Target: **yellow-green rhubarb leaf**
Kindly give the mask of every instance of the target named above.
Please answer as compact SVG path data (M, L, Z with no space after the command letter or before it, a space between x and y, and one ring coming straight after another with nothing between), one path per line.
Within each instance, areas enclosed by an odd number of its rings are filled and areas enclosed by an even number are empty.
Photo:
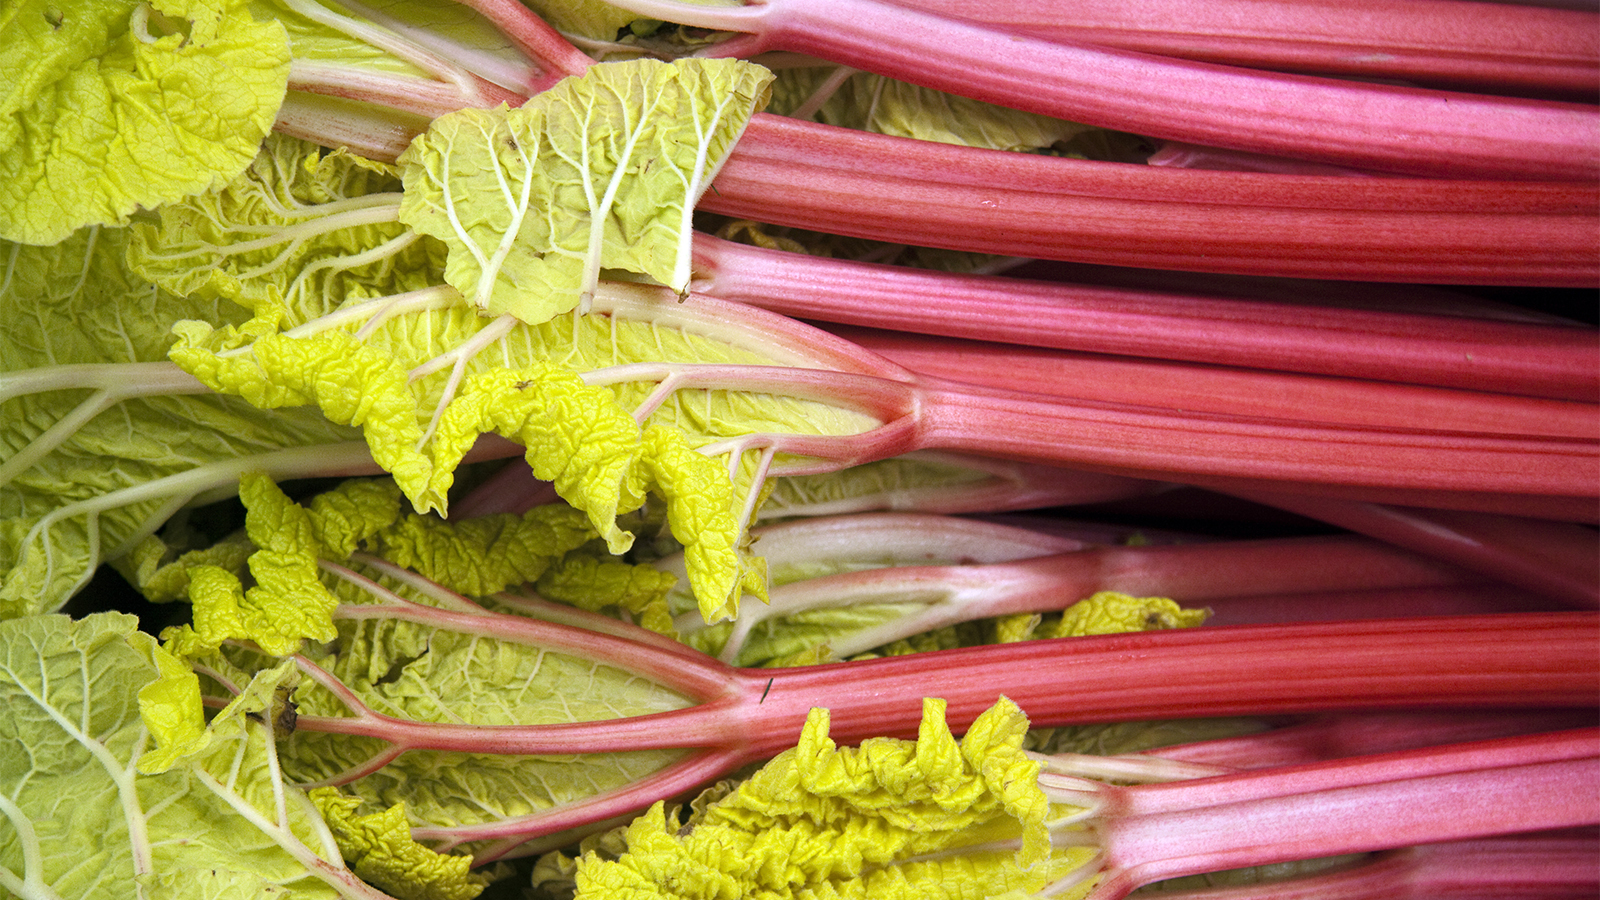
M522 369L495 369L468 377L440 419L433 443L436 478L446 479L480 434L493 432L523 445L534 477L554 483L556 493L576 507L585 510L599 535L605 539L613 553L621 554L631 547L633 536L617 527L617 515L635 510L643 503L646 486L640 463L642 432L637 422L620 406L609 389L587 386L576 373L542 362ZM448 489L449 480L440 480L433 486L436 494Z
M400 220L449 246L444 279L481 309L536 324L588 302L604 269L619 269L647 276L682 293L688 287L692 211L753 114L765 104L769 72L739 60L693 59L670 63L641 59L592 67L582 77L569 77L516 109L469 109L439 117L400 157L405 188Z
M744 538L736 509L738 496L724 469L717 462L689 448L679 432L654 425L645 431L646 456L655 490L668 501L667 516L672 535L684 546L685 566L702 615L707 623L715 623L736 615L741 594L748 592L766 600L766 571L764 561L752 555L743 544Z
M48 248L0 242L0 581L0 618L57 610L90 579L97 567L137 545L191 498L236 480L242 459L257 458L261 467L284 471L276 452L295 447L325 475L349 463L352 449L373 469L356 433L331 423L314 410L269 415L234 397L215 396L166 359L173 321L200 318L226 328L244 313L226 302L179 297L141 280L126 266L127 229L91 226Z
M570 551L587 543L596 536L583 512L561 503L535 507L522 515L496 514L455 521L443 520L430 515L407 514L374 536L372 551L391 562L411 570L455 592L472 597L484 597L542 577Z
M110 564L149 601L158 603L186 599L188 595L190 571L201 566L211 566L240 575L246 571L248 558L257 548L242 531L220 540L212 546L176 553L160 536L152 535L144 539L126 554Z
M444 496L427 491L432 470L428 461L417 449L423 438L416 398L408 390L407 372L390 356L365 345L344 331L328 331L300 339L274 334L253 342L248 355L219 355L206 345L212 329L201 322L184 322L174 329L181 341L169 352L172 360L215 392L240 396L257 408L315 406L333 423L362 428L373 459L391 474L419 509L443 508Z
M150 654L159 674L158 678L140 689L138 695L140 715L158 746L142 754L139 761L140 771L150 775L165 772L180 760L199 753L209 746L213 735L207 728L198 677L188 664L160 647L153 647Z
M227 640L253 641L269 654L281 656L295 652L306 639L325 641L338 636L330 618L338 602L317 578L316 560L306 555L259 550L249 558L250 570L258 583L246 590L236 575L220 568L201 566L190 571L189 599L194 609L193 624L169 629L163 634L169 650L180 657L193 658L216 650Z
M403 803L398 803L379 813L357 814L362 800L341 794L335 787L320 787L309 791L309 797L329 826L347 865L360 877L399 900L472 900L483 891L489 879L471 871L472 856L440 854L413 840Z
M829 737L826 710L812 710L797 747L780 755L732 791L699 808L681 825L659 803L625 830L628 851L611 860L591 851L579 859L575 876L578 898L854 898L887 897L950 898L989 896L1011 890L1035 891L1094 856L1091 847L1051 848L1045 823L1049 805L1037 781L1039 766L1020 749L1028 721L1016 706L1004 698L981 716L959 743L945 725L943 701L925 700L922 726L915 741L881 738L841 749Z
M286 91L289 66L288 36L278 22L257 20L240 0L14 0L0 11L0 186L0 238L31 244L52 245L86 224L124 223L136 209L154 207L222 184L246 168L272 126Z
M1032 636L1038 638L1046 638L1110 634L1193 627L1202 624L1210 615L1209 609L1185 609L1171 599L1157 597L1141 598L1110 591L1101 591L1066 608L1059 620L1042 625Z
M415 233L397 220L401 184L397 169L342 150L329 152L311 142L272 134L244 172L221 187L160 207L151 221L134 224L128 255L131 269L162 288L184 296L224 299L251 311L254 319L241 329L226 329L214 340L232 348L260 336L299 326L339 309L376 298L437 286L443 266L444 246Z
M292 897L303 900L371 895L338 860L315 809L273 764L268 710L288 667L265 672L206 726L198 692L171 691L178 666L128 614L98 613L78 619L46 614L0 621L0 708L0 796L5 797L0 856L0 892L8 897L89 900ZM151 736L188 742L183 750L167 754L151 745ZM197 726L212 737L194 741Z
M627 612L636 624L659 633L677 636L667 598L677 579L674 575L647 564L635 564L586 548L579 548L569 553L542 575L536 583L537 594L543 598L593 611L619 610Z

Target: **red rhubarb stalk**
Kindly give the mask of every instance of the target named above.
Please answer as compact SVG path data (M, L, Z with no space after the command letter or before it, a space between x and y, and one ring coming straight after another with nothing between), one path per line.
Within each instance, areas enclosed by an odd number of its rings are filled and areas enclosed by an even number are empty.
M1021 613L1055 611L1104 590L1140 597L1169 597L1186 606L1202 606L1214 600L1299 593L1462 584L1463 572L1365 539L1348 536L1312 537L1135 547L1095 547L1004 561L959 565L907 565L841 572L772 587L767 605L744 605L721 653L723 661L735 662L748 634L762 622L820 609L877 603L923 604L921 608L872 627L829 637L829 650L844 659L900 639L964 621ZM694 613L678 621L679 630L689 631L705 624Z
M1248 884L1186 890L1166 889L1159 894L1165 900L1590 900L1600 893L1600 859L1593 834L1581 830L1539 833L1428 844L1379 854L1369 861L1313 875Z
M1416 749L1432 746L1591 726L1597 717L1592 710L1524 710L1484 711L1423 711L1339 713L1317 716L1302 722L1257 733L1156 748L1133 756L1148 756L1202 765L1248 769L1296 765L1345 757Z
M1473 495L1543 495L1591 504L1600 481L1600 449L1592 439L1426 430L1422 427L1388 428L1180 410L1020 392L916 375L859 346L765 311L691 295L684 303L668 292L612 284L596 294L593 310L646 319L661 327L681 327L754 348L783 366L651 362L614 366L582 374L589 385L658 384L648 400L633 413L641 419L678 390L742 390L814 400L867 415L881 424L851 435L769 433L734 436L698 448L705 454L761 449L778 475L818 472L929 448L1016 458L1135 477L1200 484L1294 482L1294 490L1329 488L1375 500L1374 487L1422 506L1470 503Z
M745 56L771 50L793 51L943 91L1040 114L1143 135L1358 167L1436 177L1577 180L1600 176L1600 112L1585 104L1507 98L1263 72L1035 38L874 0L775 0L733 8L661 0L619 0L616 5L658 20L753 34L705 52Z
M1449 0L1263 0L1051 0L1018 5L969 0L896 0L900 5L1050 39L1072 41L1216 63L1376 79L1398 79L1431 85L1483 90L1488 93L1552 92L1591 100L1600 71L1600 23L1592 12L1521 4L1465 3Z
M1398 282L1591 286L1600 274L1593 249L1600 240L1594 213L1600 199L1592 184L1358 178L1180 170L1017 154L888 137L764 115L756 117L699 206L707 210L774 224L914 245L1132 267Z
M1380 380L1320 377L1250 369L1093 354L893 332L833 328L832 332L880 353L913 370L942 377L1091 402L1144 404L1159 396L1161 404L1202 414L1249 415L1284 421L1318 421L1358 428L1409 428L1467 433L1583 438L1600 437L1600 404L1521 397L1464 389L1441 389Z
M1247 491L1242 496L1351 530L1480 572L1580 607L1600 609L1600 540L1592 526L1438 509L1423 509L1359 502L1334 502L1309 496Z
M1468 615L1560 610L1571 606L1530 591L1492 582L1480 584L1368 589L1222 598L1205 602L1212 613L1207 624L1222 625L1323 621L1401 616Z
M1073 397L1074 385L1030 371L1032 367L1051 367L1051 353L1025 348L950 339L913 338L896 333L861 329L834 329L847 335L854 343L920 371L1000 388L1025 384L1033 390ZM1581 522L1593 521L1596 514L1592 502L1573 503L1554 496L1506 495L1499 505L1460 495L1398 491L1386 498L1392 503L1420 507L1461 509ZM1489 573L1494 556L1472 549L1477 539L1465 541L1459 538L1442 540L1419 533L1433 527L1416 522L1401 528L1405 517L1384 514L1384 531L1369 531L1365 525L1346 524L1344 518L1335 524L1385 539L1409 530L1418 531L1414 541L1401 544L1431 555L1458 553L1461 564ZM1587 555L1567 556L1556 579L1568 583L1592 583L1593 567L1585 570ZM1193 473L1183 478L1188 482L1253 496L1258 488ZM1358 499L1347 493L1342 497L1327 489L1308 490L1304 483L1284 493L1313 494L1333 501ZM1556 545L1563 548L1575 547L1588 533L1567 530ZM1339 514L1377 521L1373 513L1347 508ZM1543 563L1535 561L1520 567L1533 574ZM1548 588L1553 579L1543 576L1538 583ZM1586 465L1585 477L1600 479L1600 473L1591 474ZM1498 532L1509 537L1507 528ZM1262 408L1254 404L1240 408ZM1565 590L1562 596L1576 596ZM1526 583L1511 577L1513 583Z
M823 258L745 245L703 235L695 239L696 291L723 299L747 303L797 318L1012 344L1298 372L1594 402L1600 401L1600 344L1592 329L1374 310L1342 309L1164 291L1075 285L993 276L963 275L905 267Z
M1593 247L1600 242L1600 194L1593 183L1490 182L1400 178L1376 179L1185 171L1004 153L873 135L757 114L700 207L710 211L851 236L1023 257L1195 271L1402 282L1591 286L1600 273ZM277 125L288 133L392 161L427 122L416 115L325 110L292 91ZM484 0L475 5L550 75L581 73L591 62L524 6Z
M1600 824L1600 729L1589 729L1461 744L1184 781L1078 791L1045 789L1053 799L1091 798L1098 813L1092 820L1104 863L1103 876L1088 896L1092 900L1117 900L1138 887L1159 880L1235 868L1519 832Z
M582 657L630 672L682 693L690 705L672 712L591 722L498 726L406 721L376 713L308 659L300 668L350 706L349 717L300 716L297 730L366 735L389 742L390 748L335 781L360 777L410 748L498 754L598 753L657 748L693 750L684 760L615 792L531 815L469 826L416 830L418 839L446 842L497 841L503 851L532 837L583 826L635 810L650 799L676 794L793 745L811 707L829 707L839 740L916 734L921 711L905 697L943 696L952 729L962 730L1001 695L1013 698L1039 726L1181 717L1304 713L1334 710L1584 705L1600 687L1600 661L1591 650L1600 634L1600 618L1584 612L1199 629L1026 642L794 669L733 669L690 649L668 646L656 636L635 640L624 623L606 634L528 618L472 612L463 598L450 609L422 606L390 597L375 605L339 607L337 618L389 618Z

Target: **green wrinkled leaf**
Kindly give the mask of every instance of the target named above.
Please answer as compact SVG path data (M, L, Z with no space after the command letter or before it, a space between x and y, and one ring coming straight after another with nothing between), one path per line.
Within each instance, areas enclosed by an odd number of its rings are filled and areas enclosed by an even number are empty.
M415 449L423 435L405 371L392 357L357 342L345 332L333 331L297 340L273 333L250 344L250 355L217 356L204 345L213 332L204 322L185 322L174 329L181 341L169 354L172 360L216 393L239 396L261 410L313 406L334 424L363 429L373 458L424 508L443 508L444 495L427 490L432 470L427 460Z
M55 611L83 585L100 562L123 555L157 529L177 507L202 493L229 484L249 466L283 472L314 467L327 474L374 469L356 431L336 426L311 409L267 415L239 398L216 396L166 359L171 322L194 316L227 327L245 318L237 307L217 301L184 299L142 281L123 264L128 234L122 229L90 228L48 248L0 243L0 348L0 618Z
M272 134L242 174L221 187L159 208L155 222L133 225L128 264L141 277L180 296L226 300L251 311L253 320L216 339L220 345L237 346L254 338L295 327L361 301L435 286L443 263L444 247L415 233L397 220L400 180L396 169L344 151L328 152L307 141Z
M452 522L430 516L406 515L374 536L371 552L460 594L475 597L489 596L516 585L541 579L570 551L587 544L595 535L583 513L562 503L536 507L521 515L506 514L490 515Z
M604 612L626 612L639 626L670 636L677 636L667 598L677 580L676 576L647 564L634 564L586 547L569 553L538 578L535 586L539 597L591 611Z
M748 779L698 807L681 828L660 803L625 829L626 851L611 859L592 849L578 860L573 876L578 897L700 898L757 896L775 898L866 897L956 898L1035 890L1090 860L1095 851L1084 847L1051 848L1045 824L1050 805L1037 782L1039 764L1023 755L1021 744L1028 720L1006 699L979 717L959 743L945 726L943 700L925 699L922 727L915 742L875 737L854 748L840 748L829 738L827 710L813 709L796 747L781 754Z
M123 224L136 208L151 208L226 182L248 165L273 122L286 90L289 62L287 35L275 21L256 21L239 0L68 0L17 0L0 9L0 70L8 74L0 85L0 238L32 244L53 245L88 224Z
M356 814L362 801L341 795L336 788L324 787L311 790L308 795L330 826L346 860L356 874L401 900L474 900L487 884L487 877L471 872L472 857L468 856L439 854L413 840L403 804L397 804L380 813Z

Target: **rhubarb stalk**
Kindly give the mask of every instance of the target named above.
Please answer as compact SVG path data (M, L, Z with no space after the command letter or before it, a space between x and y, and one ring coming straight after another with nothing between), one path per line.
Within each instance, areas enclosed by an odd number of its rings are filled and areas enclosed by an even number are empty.
M1494 97L1270 73L1047 40L993 29L875 0L777 0L733 8L660 0L618 0L617 5L648 17L701 27L753 33L707 52L747 56L770 50L794 51L936 89L1049 116L1144 135L1330 163L1435 177L1574 180L1593 179L1600 171L1600 115L1587 105Z

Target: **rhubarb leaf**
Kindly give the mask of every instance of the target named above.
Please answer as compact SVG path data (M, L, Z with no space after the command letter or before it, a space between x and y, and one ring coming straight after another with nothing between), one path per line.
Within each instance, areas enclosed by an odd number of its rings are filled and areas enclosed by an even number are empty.
M250 339L293 327L363 301L436 286L443 263L444 246L411 231L397 220L400 180L396 169L341 150L330 152L308 142L273 134L244 171L222 187L159 208L154 222L135 224L128 253L130 266L142 277L180 296L231 301L253 313L252 321L228 332L218 344L237 347Z
M296 652L304 640L332 641L337 635L332 618L339 601L320 579L319 560L345 565L358 550L419 573L449 590L476 595L491 594L540 577L567 552L595 537L582 513L560 504L537 508L521 516L490 516L453 523L401 510L399 489L390 479L355 479L313 497L306 507L295 502L262 473L248 473L241 478L239 495L246 508L246 557L235 561L242 544L233 537L218 543L221 552L192 551L154 571L155 589L169 591L181 584L193 608L193 625L173 628L164 634L173 653L192 659L214 653L228 640L251 641L273 656ZM252 586L243 588L245 568Z
M596 535L583 513L563 503L538 506L521 515L503 514L453 521L415 514L402 514L394 524L375 534L368 545L372 553L458 593L473 597L485 597L518 585L543 579L573 551L588 544Z
M612 41L616 39L619 31L640 18L637 14L612 5L601 0L534 0L526 4L554 28L566 34L602 41Z
M993 896L1011 890L1034 891L1093 856L1092 848L1051 848L1045 822L1050 805L1037 782L1039 765L1020 750L1028 721L1013 703L1003 699L977 719L959 743L945 726L943 700L925 699L922 725L916 741L873 738L856 748L838 747L828 736L828 711L813 709L795 749L784 752L725 796L698 807L681 827L659 802L625 830L626 852L612 860L591 851L578 860L575 876L578 897L698 898L715 896L810 897L948 897Z
M427 621L428 607L444 602L457 612L465 602L412 575L398 577L359 552L338 559L343 550L327 537L351 506L368 509L353 518L377 523L383 505L396 522L376 529L363 543L366 550L385 548L390 535L406 556L455 564L483 534L471 525L404 528L397 493L350 481L305 506L291 502L266 480L251 475L242 490L252 535L263 546L250 560L265 557L296 577L251 586L241 595L235 581L220 600L208 591L207 578L232 581L232 575L202 566L189 572L195 624L167 629L168 648L237 683L286 666L276 657L299 650L339 682L349 695L335 694L319 681L304 679L292 694L299 716L349 716L346 696L382 715L415 722L487 725L536 725L658 713L690 705L688 698L631 670L632 658L609 664L592 656L538 644L505 630L511 618L479 613L471 626ZM415 749L341 788L361 805L351 815L370 816L404 803L410 823L449 828L489 823L578 800L654 773L682 755L674 749L542 758ZM281 769L293 782L349 781L351 768L365 766L386 747L379 739L297 728L281 741ZM191 680L173 676L151 700L164 710L161 762L206 750L209 743L200 729L200 698ZM551 529L516 526L491 547L505 548L518 539L536 541ZM530 558L542 548L530 547L512 553ZM312 595L337 596L333 609ZM321 582L311 586L304 572L320 572ZM329 575L325 563L339 563L340 576ZM244 644L222 644L219 634Z
M227 327L243 322L242 310L225 302L181 298L142 281L123 264L128 235L121 229L91 227L49 248L0 243L0 379L0 618L55 611L85 583L99 563L122 555L158 528L178 507L204 492L229 485L246 468L260 468L282 473L352 474L375 469L356 431L335 426L310 409L268 415L236 397L218 397L165 359L173 321L196 317Z
M591 299L603 268L621 269L649 277L682 293L688 289L692 210L754 112L764 105L768 72L737 60L687 60L672 64L642 59L594 67L536 96L518 109L464 110L440 117L401 155L405 187L400 219L419 231L444 241L451 248L444 278L481 309L538 324Z
M216 333L202 322L183 323L172 358L207 386L269 408L316 406L336 424L363 427L373 458L391 472L418 510L443 510L455 469L483 434L496 434L522 445L535 477L552 482L559 496L584 512L615 554L628 550L634 537L618 525L618 516L638 509L652 492L664 499L675 536L692 550L689 580L706 616L730 614L742 591L757 591L762 581L759 564L742 549L743 513L760 487L754 473L755 448L747 461L739 437L761 432L858 433L878 423L868 416L825 403L753 392L685 388L657 398L652 376L591 384L587 372L628 370L626 363L773 365L772 352L736 334L724 337L654 319L678 306L654 290L639 304L628 299L634 288L606 285L610 315L566 316L534 327L507 317L487 319L463 302L378 311L382 301L367 301L373 318L343 309L288 333L268 335L239 350L212 347ZM726 439L730 448L710 455L700 449Z
M534 587L540 597L591 611L625 614L640 626L670 636L676 636L667 595L677 581L677 577L647 564L632 564L607 554L579 549L566 555L539 578Z
M8 74L0 90L0 239L52 245L86 224L122 224L138 207L151 208L223 183L247 166L272 125L288 84L289 50L285 30L274 21L257 21L241 0L109 0L97 3L20 0L0 10L0 70Z
M379 813L357 814L362 801L340 794L336 788L322 787L309 791L310 798L329 825L347 863L358 876L401 900L471 900L480 894L488 882L487 877L471 872L472 856L438 854L413 840L403 804L397 804Z
M281 782L268 761L272 748L264 726L250 715L262 711L263 684L203 726L197 716L175 731L191 739L161 761L160 773L145 774L137 764L152 735L140 713L148 696L156 730L171 736L159 708L170 702L191 702L198 714L198 693L142 691L185 668L164 658L154 639L137 631L134 617L103 612L75 621L63 616L36 616L0 622L0 699L8 713L0 719L0 743L14 751L0 754L0 888L17 897L121 900L127 897L292 896L318 900L356 889L359 882L343 867L316 813L298 790Z
M153 534L138 543L126 554L109 563L150 602L164 603L187 598L190 584L189 572L202 566L218 567L239 577L246 571L248 558L256 548L241 530L205 548L178 549L168 543L164 534Z
M1070 606L1060 616L1044 623L1025 637L1048 638L1095 635L1195 627L1203 623L1210 615L1209 609L1185 609L1171 599L1156 597L1139 598L1113 591L1101 591ZM1025 639L1021 634L1014 639Z
M769 393L692 387L662 391L648 369L629 377L629 363L694 366L705 364L804 365L811 360L750 329L713 321L699 323L663 291L605 282L592 317L571 314L534 326L508 315L487 319L449 285L422 282L444 277L418 244L399 255L387 215L399 208L381 169L335 154L325 157L302 146L275 141L235 185L170 212L170 227L140 229L134 256L141 270L179 290L237 299L257 315L243 324L197 316L172 327L179 340L168 356L204 387L273 411L314 407L336 425L362 429L373 461L392 474L417 510L444 512L455 469L487 433L521 444L534 473L585 514L614 554L628 550L633 537L616 523L653 493L663 498L675 533L691 552L690 581L708 617L729 615L741 594L762 589L761 565L741 547L744 527L762 493L763 443L747 437L768 432L856 434L882 424L849 406ZM212 252L230 235L263 235L258 246L237 258ZM197 245L180 225L190 220L226 224Z

